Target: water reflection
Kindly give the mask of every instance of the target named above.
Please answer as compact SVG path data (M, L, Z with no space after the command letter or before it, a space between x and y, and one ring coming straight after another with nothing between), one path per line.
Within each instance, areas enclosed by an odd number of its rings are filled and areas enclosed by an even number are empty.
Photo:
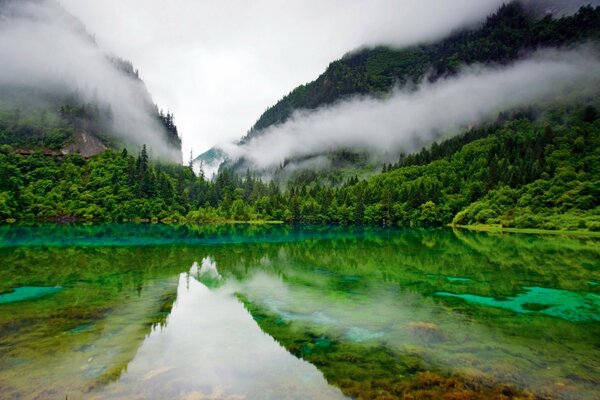
M271 337L263 332L241 302L234 297L230 286L212 290L195 278L199 276L213 280L220 277L213 259L204 258L200 271L196 262L192 267L189 274L182 274L179 279L178 296L166 326L162 329L153 331L140 347L135 358L118 381L104 388L98 398L129 398L133 396L151 399L181 398L190 399L339 399L344 397L339 390L328 385L316 367L291 355Z
M190 269L189 275L195 278L202 283L208 287L218 287L223 282L223 278L217 269L216 262L210 257L206 257L202 259L201 266L195 261Z
M49 297L5 305L0 310L0 399L35 399L64 398L69 395L73 398L82 398L84 394L118 378L136 354L137 348L151 330L164 324L164 318L169 312L178 281L169 278L145 282L145 288L139 292L135 289L120 292L76 284Z
M35 228L0 229L0 295L27 295L17 288L45 288L40 296L25 296L22 301L0 302L0 398L195 398L302 398L375 397L402 398L405 393L418 393L431 399L442 398L451 389L455 398L526 397L525 389L539 396L563 399L595 399L600 386L600 329L599 320L600 244L599 240L454 232L449 230L403 231L293 230L289 228L228 228L222 232L174 227L106 226L102 227L46 228L37 237Z

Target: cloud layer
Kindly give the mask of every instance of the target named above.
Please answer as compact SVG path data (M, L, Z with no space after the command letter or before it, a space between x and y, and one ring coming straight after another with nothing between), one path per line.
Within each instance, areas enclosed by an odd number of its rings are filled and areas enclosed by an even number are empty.
M80 23L53 0L31 1L9 1L0 2L0 86L28 88L43 92L59 95L77 92L83 101L110 105L114 115L114 128L126 142L136 145L147 144L153 149L154 154L171 159L181 159L180 153L166 144L164 130L154 114L155 109L147 90L141 81L122 71L99 49Z
M264 111L296 86L313 80L326 69L327 65L347 52L362 46L385 43L397 46L438 39L461 27L479 23L506 0L292 0L287 1L259 0L226 0L216 1L178 0L166 3L162 0L60 0L65 7L83 20L96 35L101 45L132 60L141 70L145 81L158 102L174 110L184 141L184 154L188 154L192 146L196 155L219 143L240 139Z
M312 155L338 148L363 149L395 159L399 151L410 152L418 149L443 135L455 133L461 129L496 117L500 111L548 100L559 101L567 99L571 91L581 94L587 90L595 91L600 85L600 59L596 51L590 48L581 48L576 50L539 52L524 60L504 68L475 66L466 69L456 77L431 83L422 83L414 90L396 90L385 101L363 96L314 111L299 111L286 123L269 128L260 136L244 145L231 145L223 147L232 159L243 158L259 168L267 168L277 166L287 159Z

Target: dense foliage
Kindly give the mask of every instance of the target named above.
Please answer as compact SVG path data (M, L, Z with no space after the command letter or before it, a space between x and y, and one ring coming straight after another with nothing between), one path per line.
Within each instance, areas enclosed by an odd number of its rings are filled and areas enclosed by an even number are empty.
M284 191L272 182L267 184L247 173L241 177L224 168L213 183L193 173L191 168L168 164L151 164L145 146L137 156L110 150L88 160L79 156L51 157L38 153L28 156L15 154L9 146L4 146L0 155L0 218L24 220L45 219L84 219L108 221L137 220L174 220L205 223L232 221L268 220L308 224L351 224L409 226L436 226L450 224L501 224L505 227L600 230L600 118L596 107L589 105L585 107L556 108L533 120L527 113L504 116L496 123L466 133L408 156L402 155L397 165L385 165L383 173L366 180L352 178L337 187L305 181Z
M555 47L600 38L600 7L583 7L574 15L557 19L547 16L541 19L529 12L516 0L503 6L478 29L459 32L440 42L418 45L400 49L380 47L349 53L341 59L330 64L326 71L314 81L298 87L265 112L254 125L244 140L248 140L259 134L261 130L286 120L298 109L315 109L326 104L330 104L347 96L361 94L381 95L398 86L420 81L427 75L431 81L454 74L458 71L461 65L479 63L508 63L517 59L527 52L542 47Z
M0 104L0 221L65 220L124 221L153 220L210 223L230 221L279 221L302 224L370 225L387 226L424 226L490 224L521 228L600 230L600 125L597 100L579 99L568 102L579 106L543 106L500 115L496 123L481 126L440 143L435 143L415 154L401 154L397 163L385 165L382 173L363 180L359 170L373 167L363 154L337 150L327 153L335 172L302 170L280 186L275 180L265 184L248 170L243 177L233 168L223 167L213 182L194 174L191 167L151 162L145 146L135 155L110 149L89 159L76 155L64 155L59 151L78 132L86 132L109 143L113 109L106 105L82 102L76 92L68 96L45 94L44 107L26 101L41 96L19 87L2 93L12 101ZM528 51L545 46L561 46L600 38L600 8L582 7L577 14L559 19L534 17L516 1L503 6L477 30L459 32L444 41L397 50L383 47L359 51L334 62L315 82L299 87L261 117L248 138L261 129L286 119L297 108L315 108L353 94L384 94L395 85L419 81L426 75L433 80L456 73L460 65L476 63L509 63ZM181 146L173 115L156 109L156 118L166 129L171 145ZM138 72L126 61L114 59L116 67L138 81ZM123 148L125 143L111 142L113 148Z

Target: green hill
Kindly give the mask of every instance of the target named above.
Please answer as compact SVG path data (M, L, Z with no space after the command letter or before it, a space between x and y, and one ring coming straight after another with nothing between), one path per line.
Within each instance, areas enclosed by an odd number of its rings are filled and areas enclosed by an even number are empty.
M527 2L513 1L500 7L496 13L490 16L477 28L459 31L445 39L434 43L425 43L398 49L383 46L356 50L331 63L325 72L312 82L297 87L262 114L240 143L242 147L265 132L269 127L286 122L298 110L315 110L358 95L363 95L384 98L396 87L409 87L424 80L435 81L455 75L463 66L472 64L495 65L507 65L525 57L529 53L544 47L567 47L600 39L600 7L583 6L573 15L562 16L561 12L572 10L578 2ZM359 151L344 149L324 149L323 153L312 155L328 157L333 165L346 155L351 155L350 159L344 161L342 169L333 167L332 174L346 176L348 169L358 168L368 173L373 171ZM214 148L196 158L197 163L211 164L212 155L216 150L222 155L222 150ZM225 165L233 165L239 173L253 167L242 159ZM288 173L273 171L282 181L289 179ZM352 166L352 159L359 159L360 163ZM287 160L284 164L302 160ZM291 178L296 179L298 173L293 173ZM333 177L329 182L334 182L339 178ZM555 16L545 12L557 12Z

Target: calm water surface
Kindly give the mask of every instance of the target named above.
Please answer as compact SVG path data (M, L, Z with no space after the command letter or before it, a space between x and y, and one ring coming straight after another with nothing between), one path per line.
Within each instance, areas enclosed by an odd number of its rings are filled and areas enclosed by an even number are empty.
M451 392L456 398L526 398L597 399L600 392L600 239L486 234L447 230L401 231L267 227L186 228L182 227L113 225L107 226L80 226L0 227L0 399L247 399L438 398Z

